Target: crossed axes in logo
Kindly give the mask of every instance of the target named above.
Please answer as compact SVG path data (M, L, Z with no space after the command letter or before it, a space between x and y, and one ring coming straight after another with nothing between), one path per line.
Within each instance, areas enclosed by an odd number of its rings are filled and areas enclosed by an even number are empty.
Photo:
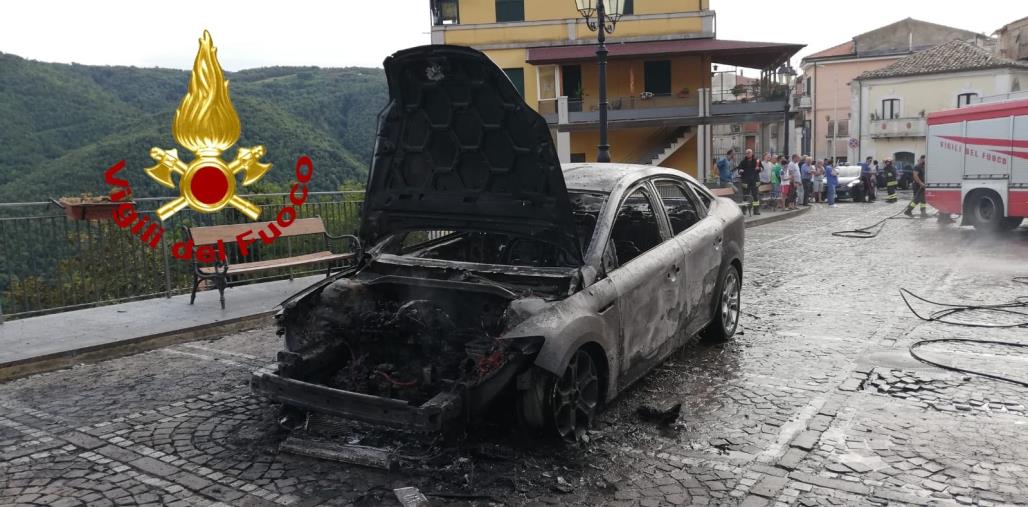
M150 154L157 164L144 170L160 184L169 188L177 188L170 174L175 173L180 176L180 196L160 207L156 213L162 221L187 206L207 213L219 210L226 206L234 207L252 220L256 220L260 214L260 208L251 202L235 194L236 174L242 172L246 173L242 185L247 186L259 180L271 167L271 163L262 163L258 160L265 154L265 148L259 145L252 148L239 148L236 159L227 164L220 158L220 151L214 150L198 152L195 160L188 164L180 160L176 149L166 151L156 147L151 149ZM216 193L212 194L210 189L198 188L204 185L210 186L213 181ZM199 183L193 178L202 171L206 172Z

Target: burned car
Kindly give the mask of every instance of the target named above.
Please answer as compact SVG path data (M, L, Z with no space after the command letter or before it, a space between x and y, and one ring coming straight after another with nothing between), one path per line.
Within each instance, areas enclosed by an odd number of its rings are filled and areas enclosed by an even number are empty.
M499 399L509 400L525 427L572 439L589 425L596 410L690 339L704 333L723 340L733 336L738 322L743 254L743 219L736 203L717 197L683 172L658 167L620 164L560 164L545 120L526 105L504 73L480 52L462 47L435 45L400 51L385 61L391 100L382 113L359 232L364 251L356 265L306 289L284 302L276 319L286 342L275 366L253 373L251 389L295 412L316 412L406 430L441 431L461 426Z

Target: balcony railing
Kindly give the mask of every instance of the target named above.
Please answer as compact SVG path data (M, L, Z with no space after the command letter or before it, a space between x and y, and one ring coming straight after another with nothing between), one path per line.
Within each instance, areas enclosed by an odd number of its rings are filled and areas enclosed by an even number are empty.
M707 123L725 123L737 121L759 121L769 119L771 115L784 111L785 97L746 98L730 102L712 102L705 115L700 113L701 94L704 90L688 94L660 95L645 94L637 96L616 96L609 99L608 121L612 124L622 124L626 126L654 126L685 125ZM567 123L573 127L577 125L589 128L599 122L598 105L595 96L588 96L583 99L567 97L568 108ZM563 99L543 99L538 102L538 110L551 125L561 123L558 112L559 102Z
M699 100L697 94L677 95L664 95L642 94L635 96L617 96L608 98L609 112L627 110L659 109L697 107ZM583 98L568 97L568 110L570 114L581 113L597 113L599 109L598 97L588 96ZM544 115L556 115L556 99L544 99L539 101L539 112Z
M804 96L793 96L792 99L793 99L792 106L793 107L801 109L808 109L812 107L812 101L810 96L802 95Z
M891 138L914 137L921 137L925 136L927 131L926 124L926 119L922 117L905 117L903 118L898 118L878 120L872 120L870 127L870 136L873 138Z
M0 320L16 318L139 299L184 293L191 289L191 263L170 257L171 245L185 239L184 227L244 223L250 220L231 208L210 216L179 212L161 224L165 231L160 245L155 250L110 220L73 220L66 217L63 211L48 202L30 203L0 203L0 289ZM307 202L298 209L298 218L320 216L332 234L353 233L358 226L363 192L311 192ZM280 238L269 245L254 243L247 261L272 259L323 249L323 239L299 236ZM247 198L260 206L262 220L273 220L281 208L290 205L288 194L248 194ZM248 283L323 272L322 268L284 270L269 276L238 276L235 283ZM156 222L155 210L169 199L161 198L144 198L135 200L137 212ZM238 262L234 248L228 248L229 263Z

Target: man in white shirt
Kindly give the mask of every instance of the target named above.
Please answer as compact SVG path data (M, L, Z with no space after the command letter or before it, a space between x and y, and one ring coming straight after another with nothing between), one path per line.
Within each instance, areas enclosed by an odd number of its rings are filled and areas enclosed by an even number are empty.
M771 173L774 165L771 154L769 152L764 155L762 163L763 169L760 173L759 177L761 184L769 184L771 180Z
M796 204L800 187L801 177L799 165L800 157L794 154L790 162L783 173L783 183L785 180L785 175L787 174L791 185L791 189L789 193L789 199L786 204L788 209L796 209Z

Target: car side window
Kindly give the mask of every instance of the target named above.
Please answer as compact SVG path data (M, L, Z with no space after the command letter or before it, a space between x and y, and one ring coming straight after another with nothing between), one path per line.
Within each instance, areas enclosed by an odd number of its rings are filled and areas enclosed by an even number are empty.
M669 180L656 180L654 184L668 217L672 231L676 235L690 228L701 220L700 212L695 203L681 183Z
M619 264L623 265L644 252L660 244L663 240L657 216L651 204L649 193L642 188L638 188L622 204L615 219L611 233L611 238Z
M712 202L710 194L690 182L691 183L687 183L693 192L703 204L704 208L708 210L710 209Z

